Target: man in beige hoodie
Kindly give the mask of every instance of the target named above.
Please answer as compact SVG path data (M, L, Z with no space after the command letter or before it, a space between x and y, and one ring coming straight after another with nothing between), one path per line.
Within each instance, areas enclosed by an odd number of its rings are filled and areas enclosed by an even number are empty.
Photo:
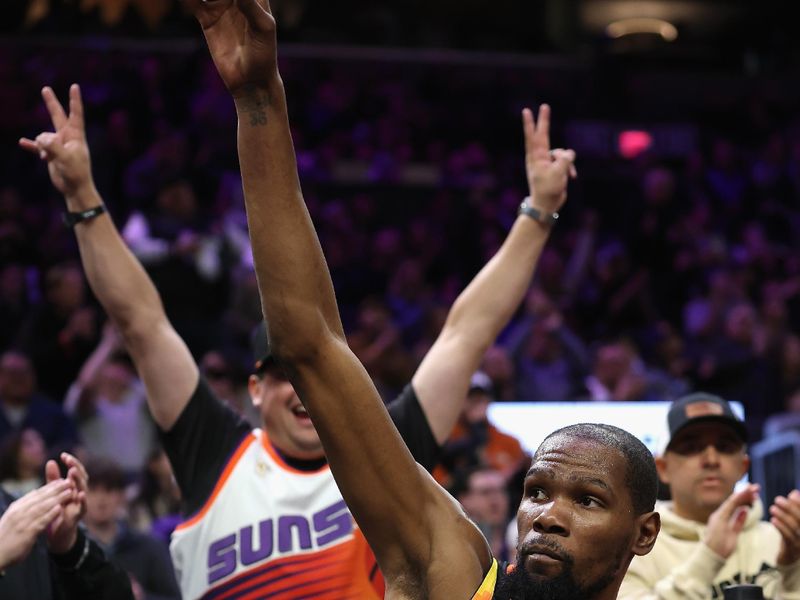
M747 430L724 399L712 395L697 393L679 399L671 406L668 417L670 440L664 453L655 460L661 480L670 487L672 501L657 503L656 510L661 514L662 530L650 555L634 557L620 589L619 599L703 599L722 598L725 587L739 583L753 583L762 587L766 599L800 599L800 492L794 490L786 497L778 496L769 510L769 522L762 521L763 507L759 499L757 485L749 485L734 493L734 486L748 470L750 462L746 452Z

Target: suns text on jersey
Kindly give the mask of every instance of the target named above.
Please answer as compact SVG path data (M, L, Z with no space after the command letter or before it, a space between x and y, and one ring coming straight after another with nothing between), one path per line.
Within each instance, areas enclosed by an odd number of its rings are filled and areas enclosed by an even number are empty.
M264 520L255 525L249 525L213 541L209 546L208 555L208 584L213 583L235 572L239 565L247 567L272 557L285 555L305 550L317 549L331 544L351 534L353 527L352 519L344 501L340 501L308 517L302 515L285 515Z

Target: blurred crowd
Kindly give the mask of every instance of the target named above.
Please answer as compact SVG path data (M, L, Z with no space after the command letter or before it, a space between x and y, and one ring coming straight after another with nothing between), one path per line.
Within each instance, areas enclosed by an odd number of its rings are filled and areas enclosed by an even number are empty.
M72 232L61 223L62 200L52 189L42 165L15 147L16 138L49 128L37 91L48 83L63 97L70 81L82 83L95 180L127 242L156 283L171 321L190 347L213 389L248 418L255 418L245 391L250 333L261 317L236 160L234 108L207 58L195 52L51 49L0 53L0 132L0 443L0 481L18 494L40 485L41 464L49 454L68 447L112 459L124 473L127 511L137 528L152 529L165 540L180 503L145 404L143 388L116 335L87 289ZM695 121L701 141L693 152L669 162L646 153L633 160L578 158L580 177L543 257L535 282L520 313L485 357L482 377L472 387L495 401L597 400L606 401L672 400L697 388L743 403L754 441L769 416L800 411L800 234L800 122L772 112L766 99L721 128ZM448 308L463 286L500 245L526 192L518 109L547 99L553 106L556 123L565 123L593 101L577 98L557 74L535 74L528 68L330 61L294 58L282 64L304 192L329 263L350 343L387 400L400 391L437 335ZM518 462L485 473L481 459L462 464L458 474L447 481L457 490L468 490L471 477L489 498L515 473ZM460 426L465 436L470 429L469 406ZM558 129L555 143L567 144Z
M540 50L552 45L537 6L520 5L512 0L500 0L488 13L481 3L441 0L434 4L419 1L407 4L402 11L389 0L344 0L334 5L306 0L272 0L271 7L280 24L281 40L308 43L336 43L390 46L465 47L473 48L482 47L496 51L523 47ZM0 27L0 33L47 35L104 35L170 38L197 35L197 25L179 0L9 0ZM556 7L568 15L572 14L572 7ZM518 18L510 21L506 15L514 13Z

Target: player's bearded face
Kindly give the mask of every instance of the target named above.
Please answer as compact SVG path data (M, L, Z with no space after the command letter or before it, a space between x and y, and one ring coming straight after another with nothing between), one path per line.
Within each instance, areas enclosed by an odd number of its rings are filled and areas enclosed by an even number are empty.
M562 552L563 561L561 570L556 575L548 576L528 572L525 567L523 555L520 548L518 548L516 565L512 573L501 579L496 596L499 600L588 600L607 587L614 579L616 572L616 568L611 568L595 580L590 582L578 582L575 576L574 567L575 562L573 557L566 552Z

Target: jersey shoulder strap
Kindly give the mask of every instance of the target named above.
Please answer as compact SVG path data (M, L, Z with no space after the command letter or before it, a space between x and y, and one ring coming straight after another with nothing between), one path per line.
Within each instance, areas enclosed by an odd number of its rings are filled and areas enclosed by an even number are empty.
M491 600L493 597L497 581L498 567L497 559L493 559L492 564L480 587L479 588L472 598L472 600Z

